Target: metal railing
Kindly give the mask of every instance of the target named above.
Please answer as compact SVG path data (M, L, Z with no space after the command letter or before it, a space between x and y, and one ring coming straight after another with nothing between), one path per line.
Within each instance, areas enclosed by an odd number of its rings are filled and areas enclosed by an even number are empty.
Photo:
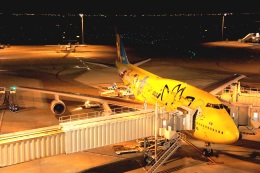
M73 121L86 119L99 117L103 116L112 115L123 113L133 112L138 111L141 109L139 108L122 107L118 108L115 108L108 111L97 111L85 113L79 114L67 115L59 117L59 123L69 122Z
M260 94L260 89L258 88L253 88L241 87L240 89L240 93L251 94ZM227 88L223 89L222 93L233 93L234 89L232 88Z

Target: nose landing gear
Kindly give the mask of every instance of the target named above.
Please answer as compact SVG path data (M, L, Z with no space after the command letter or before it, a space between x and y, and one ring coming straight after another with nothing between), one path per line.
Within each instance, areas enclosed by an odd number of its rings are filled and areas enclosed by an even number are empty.
M205 142L205 147L202 151L203 155L207 157L214 155L213 154L213 149L211 147L209 142Z

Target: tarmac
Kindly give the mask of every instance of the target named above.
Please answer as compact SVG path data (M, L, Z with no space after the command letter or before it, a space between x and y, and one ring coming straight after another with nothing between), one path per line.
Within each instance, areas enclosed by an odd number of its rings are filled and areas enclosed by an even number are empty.
M94 45L89 45L79 48L75 53L59 52L59 46L55 45L51 46L14 46L0 50L1 68L1 85L7 88L14 85L21 86L41 87L47 89L67 91L98 95L100 88L116 82L120 85L121 82L118 77L116 69L109 69L86 64L83 60L101 61L113 64L116 56L116 50L114 46ZM234 73L242 73L247 75L247 79L243 79L243 83L250 86L260 88L260 78L259 74L260 68L259 46L239 43L231 42L220 42L208 43L196 50L196 55L192 54L182 54L181 56L169 53L161 55L156 51L148 54L152 56L152 60L142 65L143 68L165 78L172 78L185 81L198 87L202 87ZM31 161L0 168L0 172L39 173L50 173L54 172L69 173L90 173L115 172L142 173L147 172L148 167L145 166L142 153L132 153L117 155L113 149L113 145L110 145L71 154L65 154L37 159ZM259 172L260 168L260 132L258 128L256 135L243 135L243 138L233 144L227 145L211 144L215 154L212 157L218 164L211 164L206 158L202 156L191 147L185 143L157 171L162 173L171 172L189 173L206 172L217 172L228 173L232 172L244 173ZM17 113L6 111L1 124L1 132L2 134L54 125L58 124L58 120L51 112L49 106L50 100L33 100L34 96L29 93L23 93L23 95L18 101L22 109ZM143 49L136 50L128 48L127 53L130 60L143 58L147 56ZM75 113L75 108L83 103L73 100L67 100L69 107L66 114L70 114ZM204 142L195 139L189 136L187 136L192 143L200 148L204 146ZM129 141L118 144L127 145L136 145L136 141ZM246 131L245 127L240 127L240 131ZM190 49L191 52L196 49ZM88 110L79 110L83 112Z

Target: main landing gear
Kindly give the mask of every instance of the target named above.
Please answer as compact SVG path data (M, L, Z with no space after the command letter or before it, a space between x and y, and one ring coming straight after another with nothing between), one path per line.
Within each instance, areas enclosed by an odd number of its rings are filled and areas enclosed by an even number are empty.
M210 146L210 143L209 142L205 142L205 147L202 151L203 155L208 157L213 155L213 150Z

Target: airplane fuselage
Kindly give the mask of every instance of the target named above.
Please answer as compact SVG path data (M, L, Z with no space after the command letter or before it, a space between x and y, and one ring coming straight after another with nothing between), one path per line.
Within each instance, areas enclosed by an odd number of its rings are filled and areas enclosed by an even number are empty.
M173 111L182 106L187 106L193 109L198 110L202 110L197 112L193 115L194 121L194 137L207 142L214 143L226 143L226 144L235 142L239 136L239 132L234 122L224 107L218 99L213 95L209 93L183 82L176 80L162 78L156 75L151 73L131 64L126 64L122 63L117 60L116 64L118 68L118 73L124 84L130 88L134 94L135 98L140 101L155 105L156 103L160 106L164 106L166 111Z

